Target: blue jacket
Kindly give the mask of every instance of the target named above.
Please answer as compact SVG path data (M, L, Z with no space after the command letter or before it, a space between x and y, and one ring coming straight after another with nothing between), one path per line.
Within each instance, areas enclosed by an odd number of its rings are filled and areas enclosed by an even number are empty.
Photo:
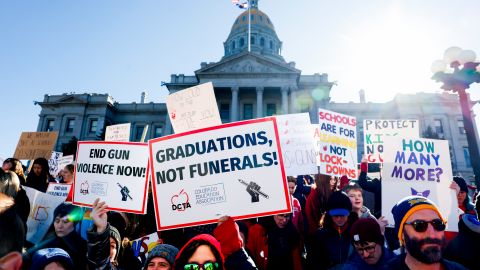
M349 258L346 263L341 266L341 267L335 269L348 270L370 270L383 269L385 263L392 259L394 255L390 250L382 246L382 255L378 262L374 265L370 265L365 262L358 253L359 252L353 252L353 253Z

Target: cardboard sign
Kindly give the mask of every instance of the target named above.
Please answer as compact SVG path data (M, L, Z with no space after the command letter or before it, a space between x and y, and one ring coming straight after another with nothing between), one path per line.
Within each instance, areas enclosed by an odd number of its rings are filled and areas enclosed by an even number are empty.
M289 114L276 116L279 134L280 134L281 147L284 160L285 170L287 176L292 176L318 173L317 161L318 153L319 155L314 139L310 119L308 113L300 113L298 114Z
M383 161L384 138L387 137L396 137L394 136L417 138L419 137L419 121L414 119L395 119L391 120L379 119L367 119L363 121L364 139L364 153L369 163L382 163Z
M54 177L58 176L57 175L58 167L58 159L62 157L63 155L63 153L62 152L58 152L52 151L50 159L48 161L49 169L49 173Z
M320 153L318 157L317 163L320 167L320 173L328 175L340 177L345 175L350 179L357 179L357 145L356 118L352 116L342 114L322 109L319 109L319 126L315 133L315 137L319 142L319 149Z
M30 214L27 220L27 225L28 229L26 239L31 242L37 244L43 239L49 228L52 224L54 219L53 214L56 207L63 202L64 202L65 198L63 197L54 196L41 192L29 187L23 186L29 199L30 203Z
M214 223L223 215L229 215L236 219L243 219L289 212L291 207L275 118L264 118L248 121L232 123L154 139L149 141L150 159L152 170L152 177L154 200L158 230L184 227Z
M73 162L74 156L72 155L67 155L69 156L64 156L57 159L57 167L55 172L53 173L56 175L58 175L60 171L64 169L66 165L75 163Z
M142 237L133 241L131 241L132 247L133 252L135 257L138 257L142 263L144 263L148 254L153 248L159 244L164 244L163 240L160 235L162 233L158 231L151 234Z
M58 135L58 132L22 132L21 136L19 140L13 157L18 159L33 160L37 158L42 157L48 160L51 156L51 153L56 143Z
M105 136L105 141L106 141L129 142L130 138L131 123L127 123L123 124L119 124L115 125L107 126Z
M166 103L168 112L173 129L175 133L180 133L196 129L220 125L222 124L215 97L213 86L214 85L210 82L192 87L170 94L166 99Z
M106 202L110 210L134 213L144 214L146 210L145 203L146 205L148 182L148 149L146 143L120 142L80 141L78 145L73 197L73 203L78 205L91 207L93 202L97 198Z
M458 224L457 201L455 193L449 186L453 180L451 165L451 161L449 152L448 141L417 138L386 137L384 141L384 164L382 172L382 215L386 217L390 224L394 224L393 217L391 213L392 207L405 196L418 195L426 197L434 202L438 207L444 218L448 219L447 230L452 231L458 231Z
M67 184L50 182L47 188L46 193L53 196L60 197L64 198L65 200L68 195L72 186L71 184Z

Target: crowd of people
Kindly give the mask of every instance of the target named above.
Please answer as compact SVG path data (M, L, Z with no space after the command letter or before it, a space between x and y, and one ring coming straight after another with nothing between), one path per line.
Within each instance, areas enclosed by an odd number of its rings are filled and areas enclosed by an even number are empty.
M368 164L363 159L358 179L338 178L320 174L310 175L289 176L287 180L292 204L292 212L247 220L235 220L229 216L220 217L217 224L192 227L159 232L159 242L145 254L136 254L131 241L156 231L152 196L148 196L147 215L137 215L108 211L106 203L97 199L89 210L71 204L71 190L65 201L55 208L53 223L43 240L33 243L27 240L27 221L30 211L30 202L24 187L29 187L45 193L50 182L58 182L72 185L74 181L74 164L67 165L56 178L50 175L47 160L43 158L35 159L26 177L21 162L13 158L4 160L0 175L0 269L143 269L208 270L291 269L295 270L338 269L480 269L480 261L476 256L480 251L479 196L472 195L465 180L459 176L453 177L451 187L457 193L459 218L458 233L446 232L448 221L441 213L435 203L425 197L416 195L403 198L391 210L395 224L388 224L387 219L381 216L381 179L368 179ZM86 233L81 232L87 226Z

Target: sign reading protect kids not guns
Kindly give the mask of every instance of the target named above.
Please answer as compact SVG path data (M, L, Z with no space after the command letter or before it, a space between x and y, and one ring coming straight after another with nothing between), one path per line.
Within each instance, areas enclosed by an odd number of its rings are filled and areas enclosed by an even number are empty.
M231 123L158 138L149 141L150 160L152 169L152 179L157 228L161 230L214 223L223 215L228 215L238 219L242 219L290 212L291 208L275 118L263 118L253 120Z
M146 205L148 182L148 148L146 143L122 142L80 141L78 146L75 170L75 177L73 197L73 203L78 205L91 207L96 198L106 202L110 210L142 214L146 212Z
M383 163L384 137L408 137L415 138L419 137L419 121L412 119L395 119L391 120L379 119L367 119L363 121L364 135L364 153L369 163Z
M318 142L319 150L319 154L317 162L320 168L320 173L328 175L341 177L345 175L350 179L357 179L357 159L356 118L352 116L342 114L322 109L319 109L318 113L319 119L319 127L315 133L314 137Z
M382 173L382 213L388 220L390 224L394 224L393 217L391 213L391 209L398 201L407 196L416 195L426 197L434 202L438 207L444 218L448 219L447 230L452 231L458 231L458 223L457 200L454 191L449 188L453 178L448 143L446 140L436 140L420 138L390 137L386 137L384 143L385 147L383 155L384 157L384 163Z

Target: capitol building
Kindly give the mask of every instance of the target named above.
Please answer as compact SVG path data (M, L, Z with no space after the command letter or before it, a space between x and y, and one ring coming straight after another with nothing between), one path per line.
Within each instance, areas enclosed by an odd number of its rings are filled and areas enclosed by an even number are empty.
M312 123L318 122L318 107L357 117L357 123L359 159L363 151L363 119L419 119L421 135L444 139L449 141L453 173L462 175L471 180L473 174L458 96L457 94L440 93L397 94L392 100L384 103L367 102L364 91L360 89L358 101L345 103L331 102L330 92L335 91L334 82L330 81L327 73L302 74L301 67L297 67L293 61L287 62L282 55L282 43L269 16L260 10L257 1L251 1L250 18L250 42L248 42L249 14L246 10L234 20L229 34L223 44L224 49L223 56L218 62L202 62L197 70L171 75L169 82L164 83L170 93L207 82L212 82L221 118L223 123L281 114L308 112ZM41 107L37 131L58 131L59 135L56 147L57 152L74 137L80 140L95 140L100 138L106 126L123 123L131 123L130 141L140 141L145 125L149 126L146 140L173 133L165 103L145 102L145 92L139 102L118 103L108 94L89 93L81 94L71 94L45 95L43 100L36 103Z

